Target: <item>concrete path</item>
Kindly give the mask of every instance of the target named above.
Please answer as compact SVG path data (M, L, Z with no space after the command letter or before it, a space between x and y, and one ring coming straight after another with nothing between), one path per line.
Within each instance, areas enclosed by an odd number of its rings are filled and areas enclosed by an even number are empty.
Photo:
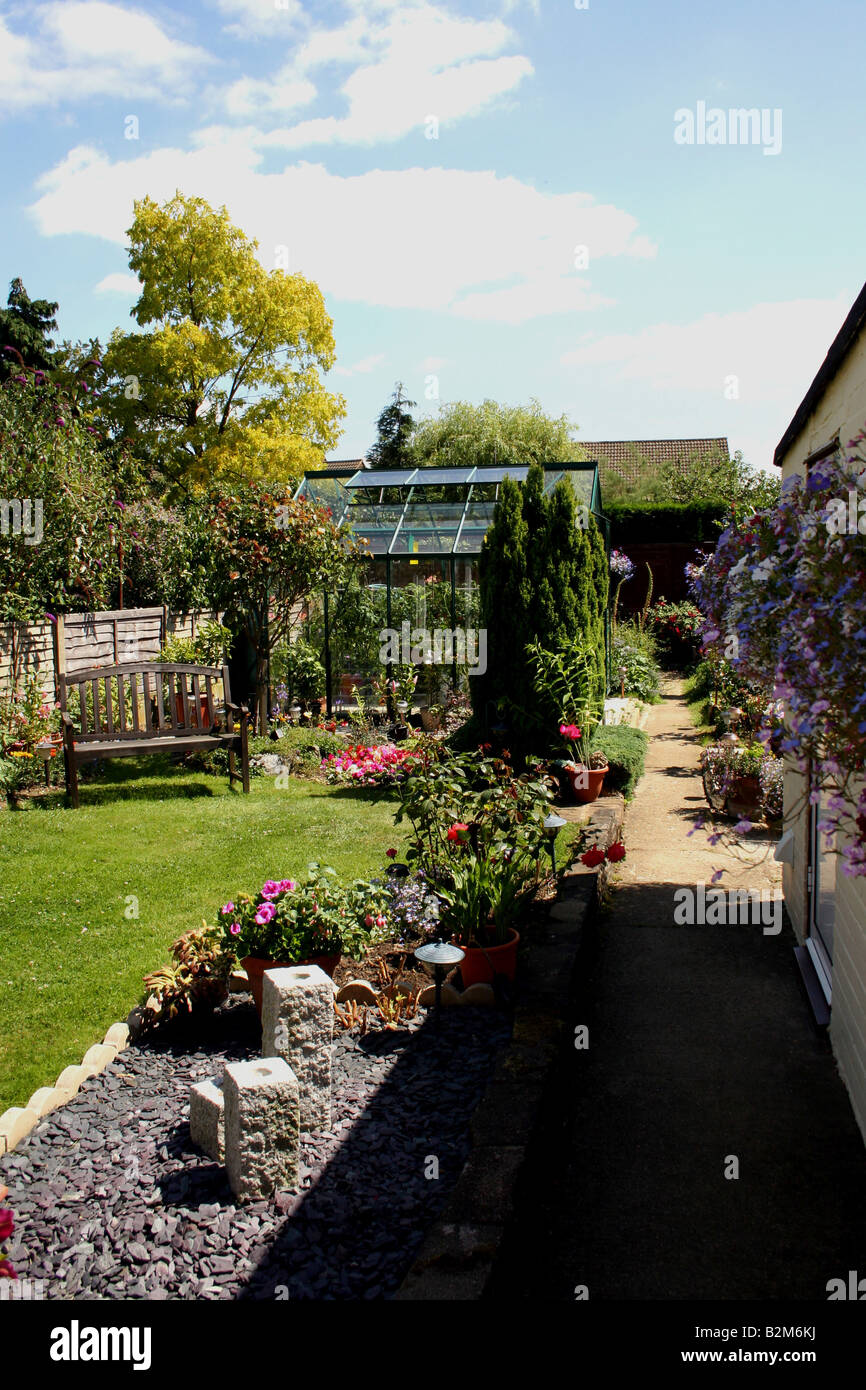
M677 687L670 687L650 718L648 767L625 819L627 852L608 911L603 909L580 954L573 1023L589 1026L589 1048L564 1052L520 1183L516 1217L486 1295L498 1299L574 1300L577 1286L586 1285L590 1299L826 1299L827 1282L854 1269L866 1277L866 1152L824 1034L815 1029L795 964L789 926L775 934L769 906L765 925L676 925L673 892L705 883L721 868L719 887L773 890L781 881L771 839L754 834L733 847L706 845L706 831L687 834L706 809L698 768L699 744Z

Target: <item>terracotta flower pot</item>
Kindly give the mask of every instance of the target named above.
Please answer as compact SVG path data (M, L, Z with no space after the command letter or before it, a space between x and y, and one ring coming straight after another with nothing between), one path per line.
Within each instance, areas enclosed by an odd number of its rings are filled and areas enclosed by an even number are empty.
M597 799L601 793L605 777L609 769L608 765L599 769L588 768L584 765L570 772L572 787L577 801L583 803L590 803Z
M341 957L341 952L329 955L320 955L301 961L279 961L267 958L245 957L240 962L248 977L251 992L260 1018L262 1011L263 975L267 970L279 968L290 968L301 965L316 965L332 978Z
M460 965L460 971L465 989L476 983L492 983L496 975L503 975L512 982L515 977L517 953L520 937L516 930L509 929L509 940L502 944L488 947L464 947L466 954Z

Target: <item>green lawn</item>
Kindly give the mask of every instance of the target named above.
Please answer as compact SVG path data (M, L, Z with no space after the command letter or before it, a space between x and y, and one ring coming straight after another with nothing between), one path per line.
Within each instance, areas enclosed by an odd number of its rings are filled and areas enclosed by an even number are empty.
M269 777L254 778L249 796L228 788L227 778L186 771L155 759L111 761L101 782L82 786L80 811L66 809L59 791L16 812L0 810L0 996L3 1027L0 1042L0 1110L24 1103L38 1086L52 1084L64 1066L77 1062L114 1020L122 1020L142 995L142 976L167 960L170 943L236 892L258 888L265 877L301 876L310 860L332 865L342 876L367 875L383 865L385 849L403 838L393 827L394 802L374 789L350 791L294 778L280 791ZM138 919L126 916L133 895L138 901Z

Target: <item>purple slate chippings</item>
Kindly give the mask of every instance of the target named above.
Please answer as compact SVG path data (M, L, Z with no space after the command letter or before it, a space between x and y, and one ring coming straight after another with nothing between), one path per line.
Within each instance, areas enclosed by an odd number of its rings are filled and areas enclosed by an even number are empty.
M394 1295L465 1161L469 1148L469 1120L511 1029L501 1014L485 1009L446 1010L439 1034L425 1014L395 1032L373 1025L365 1037L341 1031L334 1040L332 1125L328 1131L301 1134L299 1191L236 1206L224 1169L193 1147L189 1138L188 1107L190 1084L221 1072L225 1063L259 1056L260 1036L255 1010L245 997L234 996L187 1039L128 1047L65 1106L45 1117L15 1151L0 1160L0 1175L17 1223L7 1251L20 1276L43 1280L47 1299L363 1299ZM425 1178L425 1158L438 1157L439 1179Z

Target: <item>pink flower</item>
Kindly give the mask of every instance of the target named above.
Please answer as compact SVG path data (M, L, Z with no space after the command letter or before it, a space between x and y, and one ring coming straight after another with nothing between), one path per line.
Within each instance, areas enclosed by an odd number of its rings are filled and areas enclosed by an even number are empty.
M374 924L374 917L369 913L365 915L364 921L366 927L371 928Z
M272 880L268 880L263 884L260 895L267 899L271 899L277 896L280 892L280 885L276 882Z
M379 915L376 919L376 925L381 928L386 925L386 920L383 916Z
M223 905L220 911L222 915L228 915L235 910L235 906L233 902L230 901Z
M255 922L261 926L267 925L273 918L276 914L276 909L272 903L266 901L259 909L255 917Z
M279 884L280 891L285 892L294 890L296 886L296 881L289 879L282 879Z
M7 1240L11 1235L14 1229L14 1220L12 1210L3 1208L5 1209L0 1209L0 1242Z
M233 922L230 927L230 932L232 935L236 935L240 934L241 930L241 925L237 922Z

